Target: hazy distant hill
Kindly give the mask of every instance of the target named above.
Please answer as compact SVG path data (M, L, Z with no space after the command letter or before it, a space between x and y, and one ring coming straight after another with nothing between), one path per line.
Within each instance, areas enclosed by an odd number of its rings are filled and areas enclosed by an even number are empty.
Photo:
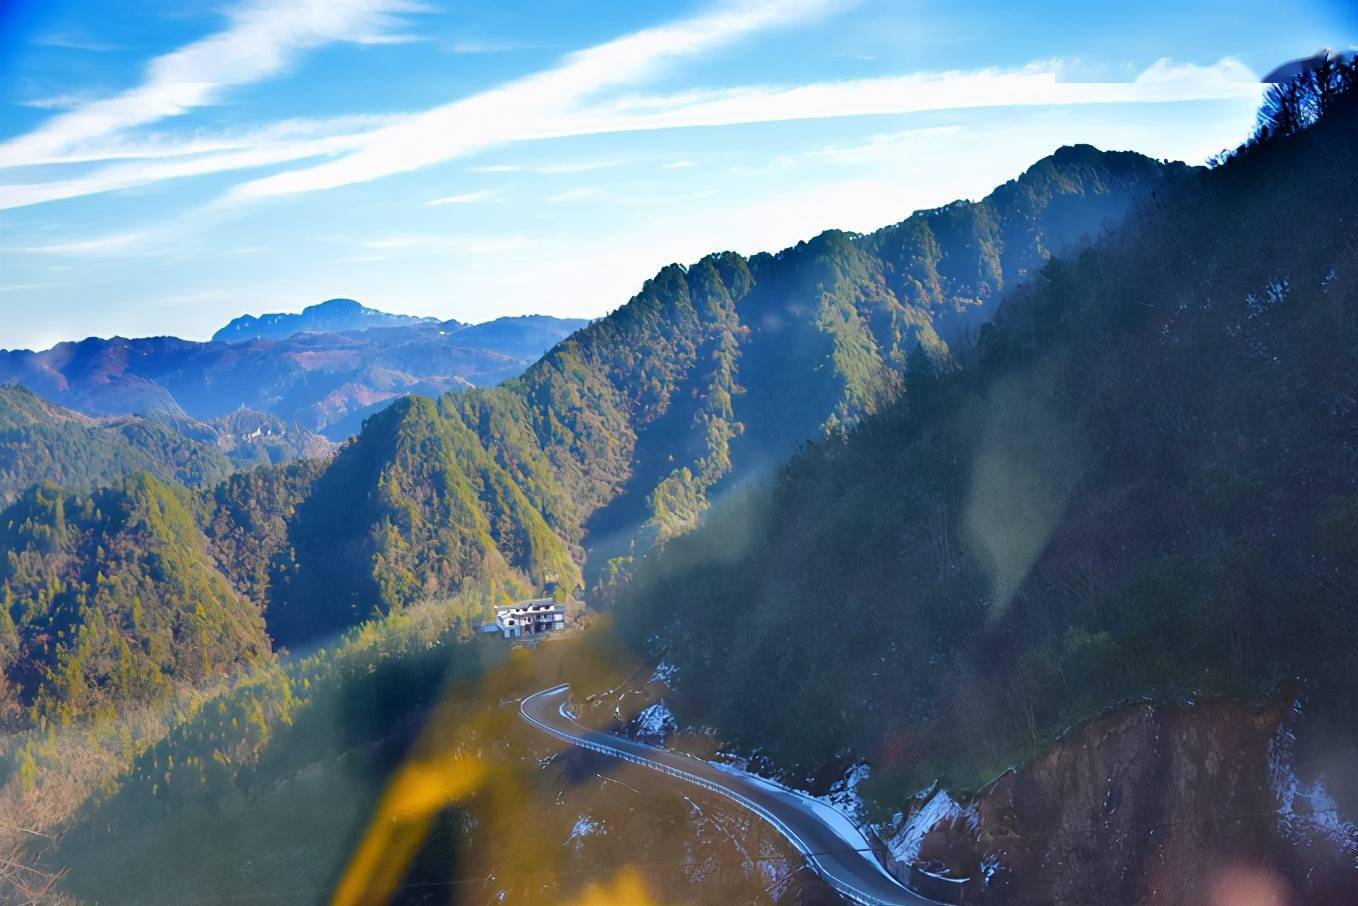
M56 482L70 488L85 490L115 482L141 471L190 485L210 484L225 478L234 466L212 440L191 436L162 417L128 417L117 419L92 419L47 402L21 386L0 385L0 504L9 502L30 486L41 481Z
M0 351L0 381L20 382L44 397L91 416L159 412L207 420L229 415L244 405L341 440L359 429L363 417L395 397L410 393L433 395L474 386L490 386L515 375L585 321L535 316L526 318L504 318L474 326L398 317L399 326L380 326L340 333L300 332L284 338L202 343L170 337L95 339L63 343L45 351ZM311 325L350 323L344 319L299 317ZM359 316L386 324L389 316L376 314Z
M252 339L284 339L300 332L325 333L339 333L383 327L408 326L437 319L386 313L366 307L352 299L333 299L303 309L301 313L272 313L259 316L245 315L235 318L212 336L213 341L240 342Z
M142 416L88 417L48 402L21 386L0 384L0 504L9 502L33 484L45 481L82 491L117 482L141 471L195 488L213 485L238 469L300 457L329 457L334 446L318 435L267 414L241 410L207 424L165 412Z

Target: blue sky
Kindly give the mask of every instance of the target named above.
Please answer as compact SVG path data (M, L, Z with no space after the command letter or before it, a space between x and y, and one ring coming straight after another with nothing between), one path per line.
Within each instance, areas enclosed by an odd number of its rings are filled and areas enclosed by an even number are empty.
M0 1L0 346L37 348L81 336L173 334L201 339L237 313L291 310L334 296L351 296L381 309L470 320L530 312L596 317L622 304L658 267L716 250L774 250L830 227L869 230L958 197L979 197L1057 146L1078 141L1196 162L1242 139L1252 126L1260 73L1323 47L1351 47L1358 34L1358 12L1340 2L1260 3L951 3L902 0L717 0L713 2L452 2L448 0L231 0L212 6L175 0L135 2Z

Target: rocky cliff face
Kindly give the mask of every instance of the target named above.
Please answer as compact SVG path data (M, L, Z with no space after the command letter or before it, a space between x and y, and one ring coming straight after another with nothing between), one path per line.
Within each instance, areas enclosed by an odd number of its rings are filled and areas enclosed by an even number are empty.
M898 854L973 880L966 901L1002 904L1144 904L1148 906L1248 906L1268 904L1333 904L1358 902L1358 829L1344 819L1322 776L1296 763L1297 733L1305 733L1299 706L1256 712L1229 701L1192 705L1137 705L1096 718L1074 729L1056 749L1019 771L1006 773L965 802L954 802L941 790L924 802L892 843Z

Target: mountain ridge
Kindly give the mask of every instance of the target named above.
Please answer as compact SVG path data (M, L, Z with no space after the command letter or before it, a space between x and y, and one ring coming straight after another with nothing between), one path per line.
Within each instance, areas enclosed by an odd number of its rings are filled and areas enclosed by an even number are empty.
M247 314L236 317L212 335L212 342L241 342L253 339L285 339L300 332L327 333L339 333L383 327L407 326L438 320L433 318L387 313L367 307L352 299L334 298L306 307L299 313L275 312L256 316ZM458 322L445 322L454 325Z
M337 333L299 333L280 339L247 338L239 342L199 342L170 337L89 339L61 343L49 349L0 351L0 382L19 382L57 404L95 416L159 413L205 420L223 417L246 405L340 441L357 431L363 417L387 401L409 392L435 396L452 389L494 384L515 375L584 321L538 315L451 327L432 319L413 319L411 323Z
M915 213L901 222L861 236L832 229L774 254L713 253L690 266L663 267L627 304L572 335L520 376L496 388L460 394L466 409L506 409L506 422L531 426L589 534L591 586L653 544L691 527L719 488L768 473L803 441L843 430L897 396L910 369L949 368L951 342L966 345L969 330L992 313L1005 292L1052 256L1094 236L1153 192L1185 179L1194 169L1137 155L1076 146L1050 154L980 200ZM475 417L487 449L502 451L516 443L494 431L494 419Z
M772 486L735 496L696 531L671 541L619 592L615 614L629 641L673 670L674 705L797 776L844 757L871 760L879 796L898 805L936 778L954 790L976 790L1007 767L1041 754L1073 724L1127 701L1229 699L1287 709L1303 687L1349 752L1353 742L1354 581L1358 486L1353 467L1358 425L1354 214L1358 96L1309 130L1258 143L1139 208L1112 233L1076 254L1053 259L1009 297L977 334L975 352L953 370L908 373L903 396L846 434L810 445L782 468ZM1347 771L1328 778L1351 791Z
M936 319L992 309L1027 268L1048 260L1057 237L1092 237L1159 187L1184 179L1188 168L1090 149L1062 162L1041 161L1015 181L1007 203L967 202L913 216L890 228L862 236L831 230L774 254L713 253L690 266L664 266L627 304L565 337L521 374L494 387L376 400L361 427L330 461L267 466L204 486L193 509L218 572L263 615L274 642L304 649L355 623L423 601L460 597L474 618L503 597L588 586L601 602L614 592L615 581L652 547L696 527L712 499L735 485L762 477L799 444L842 434L898 399L913 379L954 368L956 352L935 328ZM293 365L345 353L358 338L384 337L391 364L440 335L440 326L422 324L345 334L297 334L287 340L198 345L162 340L163 350L210 348L238 366L256 351L286 344ZM115 375L137 346L62 349L72 374ZM197 399L181 389L176 395L192 413ZM234 434L247 439L259 425Z

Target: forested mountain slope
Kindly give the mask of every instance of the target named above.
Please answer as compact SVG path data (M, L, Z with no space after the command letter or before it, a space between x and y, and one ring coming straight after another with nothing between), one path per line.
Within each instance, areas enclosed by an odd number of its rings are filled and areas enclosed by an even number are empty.
M151 700L179 683L198 684L231 666L242 666L266 655L270 647L259 611L234 589L209 558L207 540L194 520L191 494L144 474L87 495L72 494L49 484L35 487L0 514L0 602L0 657L5 675L0 710L8 724L26 713L36 720L62 720L104 705Z
M782 461L800 442L847 427L897 398L907 371L948 367L951 349L990 314L1007 289L1038 269L1050 255L1097 235L1139 200L1188 176L1188 167L1161 164L1139 155L1077 146L1060 150L978 202L962 202L914 215L902 223L862 237L833 230L775 255L714 254L687 268L673 264L656 275L629 304L571 336L521 377L493 390L463 394L457 403L494 455L513 461L525 441L543 450L570 504L549 500L547 491L534 498L568 532L586 528L595 576L611 557L627 556L693 526L717 484L760 473Z
M717 484L759 474L807 438L837 433L897 399L908 376L952 367L950 342L964 342L969 322L988 313L1002 293L1057 250L1104 229L1112 217L1155 190L1187 178L1187 168L1081 147L1062 150L978 203L957 203L865 237L833 231L775 255L715 254L690 267L668 266L628 304L564 340L520 378L493 389L401 399L370 416L331 462L268 467L246 475L179 476L213 489L193 497L190 513L203 538L203 582L223 581L265 619L273 641L295 648L321 643L348 625L424 600L457 596L480 617L496 601L550 589L579 587L586 543L597 566L693 527ZM197 346L166 339L92 347L77 371L135 377L147 362L182 349L176 373L189 374L204 349L244 367L275 340ZM342 342L369 343L374 335L411 334L389 352L398 357L437 342L424 324L341 335ZM224 424L242 456L276 424L263 415L234 412ZM97 545L67 550L68 567L90 576L98 572ZM14 591L18 607L45 607L44 590L30 583ZM334 345L335 335L298 334L283 343ZM511 333L545 336L535 319L515 319ZM113 480L147 466L130 459L97 480ZM169 383L190 412L198 398ZM477 327L499 343L505 327ZM43 477L69 479L76 471L53 469ZM49 509L23 517L38 527ZM81 625L95 614L76 611Z
M42 400L27 389L13 385L0 385L0 503L9 503L26 488L44 480L83 490L113 483L140 470L189 485L211 484L222 479L234 469L230 460L216 445L185 435L163 418L91 419Z
M321 436L263 413L242 409L209 423L163 413L144 416L90 418L45 401L20 385L0 385L0 504L11 502L25 489L44 480L77 490L90 490L142 472L192 487L212 486L236 470L299 457L328 458L334 447Z
M359 440L345 448L309 489L288 528L289 558L273 582L274 592L268 605L271 633L281 642L305 641L346 627L382 611L480 585L488 602L527 596L549 581L571 589L579 584L579 571L562 539L555 535L513 478L482 448L476 436L458 420L443 417L430 399L409 396L368 419Z
M846 441L828 439L795 458L768 492L749 492L711 514L707 524L648 559L622 593L618 618L635 643L674 666L679 699L701 723L788 766L815 767L849 750L869 760L899 801L935 777L971 788L1007 765L1041 751L1064 727L1113 703L1142 696L1229 694L1250 701L1271 698L1299 677L1336 726L1352 728L1358 664L1358 263L1358 107L1353 97L1308 131L1263 142L1158 197L1088 251L1051 262L999 310L955 371L907 372L905 397L862 422Z

